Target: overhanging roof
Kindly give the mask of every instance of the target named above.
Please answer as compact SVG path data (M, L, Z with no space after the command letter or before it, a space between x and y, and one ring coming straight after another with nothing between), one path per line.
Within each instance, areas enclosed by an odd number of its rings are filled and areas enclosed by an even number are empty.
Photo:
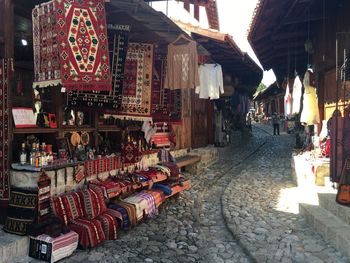
M295 68L300 73L304 73L308 62L308 54L305 50L305 42L311 37L313 25L323 19L322 1L310 0L259 0L254 12L248 35L248 40L262 65L265 70L273 69L279 81L284 77L293 73Z
M213 30L205 29L178 21L175 21L181 28L188 32L191 32L193 38L210 53L213 60L222 65L224 71L238 78L243 86L251 87L253 88L248 92L252 94L261 81L263 73L262 69L253 61L247 53L241 51L230 35L218 32Z
M284 93L284 90L281 88L279 86L276 80L275 82L270 85L265 89L260 92L254 96L253 100L258 101L260 101L268 98L273 96L280 95Z

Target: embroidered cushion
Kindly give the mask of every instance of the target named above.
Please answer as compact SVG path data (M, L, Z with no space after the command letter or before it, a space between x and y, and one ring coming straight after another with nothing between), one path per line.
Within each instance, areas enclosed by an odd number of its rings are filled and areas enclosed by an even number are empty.
M38 193L36 190L29 190L18 188L11 188L9 203L8 207L7 216L3 230L7 232L19 235L26 235L28 227L33 223L36 218L37 213Z
M105 237L103 229L101 222L95 219L90 220L82 218L78 218L69 224L69 228L73 231L77 232L79 236L79 243L83 248L87 248L89 247L91 248L96 246L105 240Z
M79 194L80 193L74 192L72 193L52 198L52 203L51 203L54 214L66 225L72 221L83 216L84 215L83 211L81 198Z
M118 228L118 223L114 213L115 211L111 209L106 209L108 210L104 213L98 216L96 219L101 222L106 240L113 240L117 239Z
M94 188L90 188L79 192L80 197L82 201L84 217L88 219L93 219L105 212L107 209L106 204L105 204L103 195L101 192Z

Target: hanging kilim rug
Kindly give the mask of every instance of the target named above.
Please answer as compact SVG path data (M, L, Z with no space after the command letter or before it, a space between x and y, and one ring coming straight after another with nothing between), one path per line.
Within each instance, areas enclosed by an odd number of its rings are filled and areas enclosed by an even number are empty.
M110 39L109 43L111 74L112 72L112 91L109 92L105 91L84 91L78 92L72 91L68 93L68 105L72 107L83 108L91 108L95 110L98 109L104 112L114 112L120 110L122 95L122 86L124 74L124 65L126 57L128 44L128 38L130 31L130 25L108 24L108 38Z
M125 117L128 119L133 119L138 120L147 119L151 117L151 104L152 82L153 56L153 44L135 43L129 43L127 55L125 63L124 74L122 104L121 110L118 117Z
M7 205L9 197L9 102L8 98L9 82L10 77L12 77L14 72L13 67L13 59L2 59L0 62L0 207L8 206Z
M35 77L33 86L43 87L60 84L68 90L76 90L80 91L89 90L111 90L111 78L109 66L109 59L104 0L55 0L35 7L32 12L33 28L34 65Z

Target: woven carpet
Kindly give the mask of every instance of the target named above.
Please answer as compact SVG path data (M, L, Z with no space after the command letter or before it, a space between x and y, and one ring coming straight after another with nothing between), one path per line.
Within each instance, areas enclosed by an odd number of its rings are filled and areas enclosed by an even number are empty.
M107 39L104 0L55 0L35 7L32 12L33 28L34 65L35 77L33 86L43 87L60 84L68 90L111 90L111 79L109 65L108 43Z
M121 111L118 112L119 117L138 120L147 119L151 117L151 104L152 82L153 56L153 45L141 43L129 43L127 55L124 70L123 93Z
M110 92L103 91L83 92L68 92L68 105L72 107L99 109L102 111L113 112L120 109L122 97L122 84L124 76L124 65L127 52L128 41L128 37L130 30L130 25L121 25L115 24L113 25L108 25L109 48L111 61L110 62L112 77L112 91Z
M155 60L153 70L152 96L151 111L153 121L159 122L162 121L179 121L181 118L181 90L176 90L164 89L164 81L166 73L166 58L158 57Z
M12 76L14 72L13 67L13 59L2 59L0 62L0 208L3 208L7 206L9 197L9 140L9 100L8 96L9 88L9 81Z

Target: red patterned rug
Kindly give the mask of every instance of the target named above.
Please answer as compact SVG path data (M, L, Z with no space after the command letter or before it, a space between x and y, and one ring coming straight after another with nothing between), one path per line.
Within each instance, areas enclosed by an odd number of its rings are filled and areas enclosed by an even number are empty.
M9 99L8 101L9 80L13 75L14 72L13 67L13 59L2 59L0 62L0 207L6 207L8 203L9 195L9 132Z
M125 117L129 119L140 119L138 120L146 119L151 117L151 105L152 83L153 55L153 44L135 43L129 43L127 55L124 70L123 93L121 110L118 115L121 117Z
M102 90L111 91L111 77L109 65L109 59L104 0L55 0L35 7L32 13L33 29L34 64L35 78L33 86L43 87L60 84L68 90L88 91L89 90Z

